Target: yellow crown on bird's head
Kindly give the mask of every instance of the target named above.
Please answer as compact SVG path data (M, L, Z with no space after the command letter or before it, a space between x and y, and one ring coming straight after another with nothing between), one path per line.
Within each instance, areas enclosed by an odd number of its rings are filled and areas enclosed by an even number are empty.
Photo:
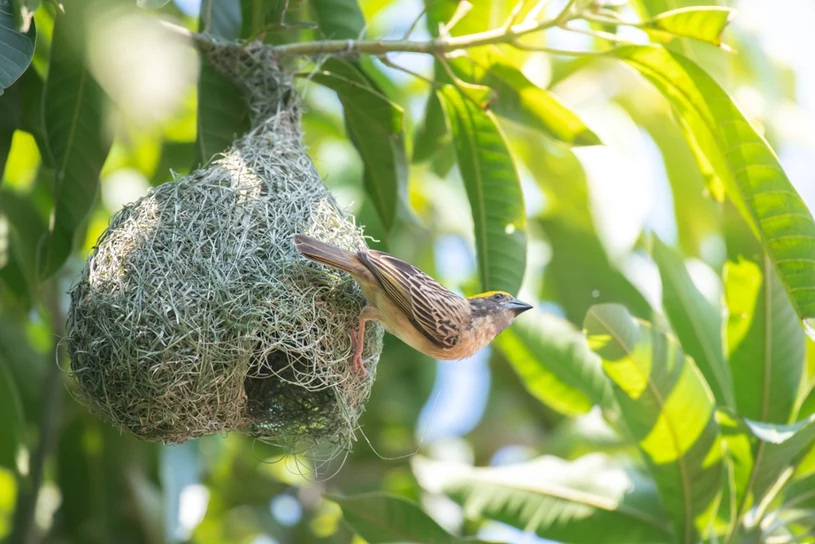
M484 299L492 297L496 295L500 295L500 298L513 298L508 292L502 291L488 291L483 293L478 294L467 297L469 300ZM496 301L498 298L496 296Z
M502 309L511 310L516 316L533 307L532 306L517 299L510 294L504 291L490 291L471 296L467 298L474 311L494 311L498 309Z

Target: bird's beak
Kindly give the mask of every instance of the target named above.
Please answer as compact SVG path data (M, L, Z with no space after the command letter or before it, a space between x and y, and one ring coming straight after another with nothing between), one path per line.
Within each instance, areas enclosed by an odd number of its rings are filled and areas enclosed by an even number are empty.
M509 309L513 310L516 316L534 307L531 305L516 299L511 300L506 306Z

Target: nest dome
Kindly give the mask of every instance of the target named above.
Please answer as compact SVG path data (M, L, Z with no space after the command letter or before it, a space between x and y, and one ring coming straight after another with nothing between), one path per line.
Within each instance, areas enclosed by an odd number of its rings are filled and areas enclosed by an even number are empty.
M292 452L328 444L334 453L349 448L373 380L382 344L382 330L377 326L368 327L363 358L369 371L366 379L354 372L347 329L356 325L365 302L356 284L347 276L304 260L293 247L292 234L305 233L352 251L365 245L360 230L343 214L322 182L301 142L298 99L290 80L261 46L239 49L227 46L209 57L244 88L253 113L253 128L215 161L189 175L164 184L118 212L97 243L72 291L68 325L68 349L80 396L94 412L121 429L147 440L177 443L206 434L237 431L278 443Z

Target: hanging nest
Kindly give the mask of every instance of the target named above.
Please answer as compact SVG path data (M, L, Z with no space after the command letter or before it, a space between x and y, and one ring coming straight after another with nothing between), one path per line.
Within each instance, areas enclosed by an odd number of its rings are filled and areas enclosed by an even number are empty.
M361 231L343 214L323 184L301 142L299 101L289 76L280 69L268 49L258 45L240 49L226 44L209 54L210 61L242 86L252 110L252 129L210 165L152 190L149 194L119 211L101 236L72 291L68 323L68 351L81 398L96 413L119 428L147 440L178 443L204 435L235 430L282 445L288 452L318 451L331 456L350 448L361 412L368 397L382 345L381 327L368 326L363 357L369 375L364 378L353 370L348 327L355 327L365 302L355 282L347 276L304 260L294 248L292 234L305 233L351 251L365 246Z

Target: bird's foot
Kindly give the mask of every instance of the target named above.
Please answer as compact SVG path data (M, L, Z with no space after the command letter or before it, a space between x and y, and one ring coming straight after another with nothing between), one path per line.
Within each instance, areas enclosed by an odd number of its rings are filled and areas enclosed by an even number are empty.
M363 377L367 375L367 372L363 364L362 358L363 344L363 340L359 338L357 333L353 327L348 327L347 332L351 340L352 346L354 350L353 365L354 370L362 375Z

